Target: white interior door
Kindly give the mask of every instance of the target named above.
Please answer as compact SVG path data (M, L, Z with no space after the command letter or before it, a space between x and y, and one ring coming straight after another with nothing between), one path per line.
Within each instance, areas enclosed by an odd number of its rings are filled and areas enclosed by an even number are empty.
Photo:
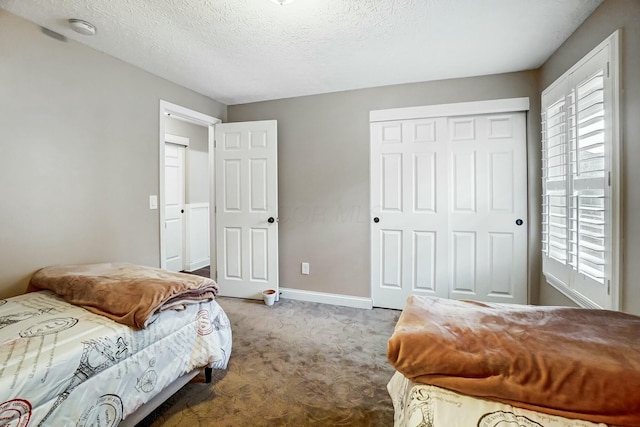
M371 124L371 199L373 219L371 229L372 297L375 306L402 309L411 294L513 303L527 303L526 249L527 245L526 210L527 203L526 180L526 129L524 112L511 114L446 117L378 122Z
M277 121L263 121L219 124L215 126L216 143L215 160L216 182L216 236L218 281L221 295L246 298L261 299L263 290L268 289L278 290L278 211L277 188Z
M448 297L447 265L448 241L446 236L448 217L447 203L446 144L446 118L437 118L375 123L371 125L371 197L373 220L371 228L373 300L375 306L403 308L407 297L412 294Z
M164 182L165 236L165 257L167 270L174 271L182 271L184 267L184 227L183 218L185 206L185 146L167 143L165 145L165 178Z
M525 224L527 209L526 126L524 113L457 117L448 119L450 196L449 223L449 267L450 299L471 299L483 301L527 304L527 228Z

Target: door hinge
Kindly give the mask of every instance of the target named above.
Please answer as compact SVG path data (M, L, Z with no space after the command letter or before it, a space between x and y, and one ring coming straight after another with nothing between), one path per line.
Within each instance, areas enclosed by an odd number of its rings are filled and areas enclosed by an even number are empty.
M606 65L606 74L607 78L610 77L610 62L607 62Z
M610 284L610 280L607 280L607 294L610 295L610 288L611 288Z
M608 171L608 185L610 188L611 184L611 171Z
M214 142L213 140L214 144L214 150L217 146L217 142L214 138Z

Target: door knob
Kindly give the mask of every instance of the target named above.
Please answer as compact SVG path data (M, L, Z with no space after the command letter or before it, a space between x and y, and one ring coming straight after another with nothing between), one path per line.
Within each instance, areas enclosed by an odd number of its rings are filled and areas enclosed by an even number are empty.
M184 213L184 209L181 209L180 213Z
M268 220L269 223L274 223L275 221L274 217L269 217Z
M373 220L375 223L379 223L380 219L378 217L374 217Z
M518 219L515 221L516 225L521 226L523 224L523 220L522 219Z

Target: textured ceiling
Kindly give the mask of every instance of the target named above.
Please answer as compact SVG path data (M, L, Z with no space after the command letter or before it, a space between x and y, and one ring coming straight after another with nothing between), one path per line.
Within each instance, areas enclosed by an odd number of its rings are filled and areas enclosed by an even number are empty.
M266 100L394 84L518 71L538 68L603 0L298 0L286 6L279 6L267 0L1 0L0 7L58 33L229 105ZM70 31L67 23L69 17L91 21L99 30L93 38Z

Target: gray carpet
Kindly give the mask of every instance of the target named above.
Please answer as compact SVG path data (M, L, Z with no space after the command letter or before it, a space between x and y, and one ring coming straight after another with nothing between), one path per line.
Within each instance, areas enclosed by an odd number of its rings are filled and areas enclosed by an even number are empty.
M380 309L366 310L282 299L270 308L258 301L219 297L219 302L229 317L232 325L233 347L228 369L224 371L214 371L213 383L205 384L202 377L196 378L145 419L138 427L159 426L234 426L393 426L393 407L385 386L394 372L386 360L386 345L401 311Z

